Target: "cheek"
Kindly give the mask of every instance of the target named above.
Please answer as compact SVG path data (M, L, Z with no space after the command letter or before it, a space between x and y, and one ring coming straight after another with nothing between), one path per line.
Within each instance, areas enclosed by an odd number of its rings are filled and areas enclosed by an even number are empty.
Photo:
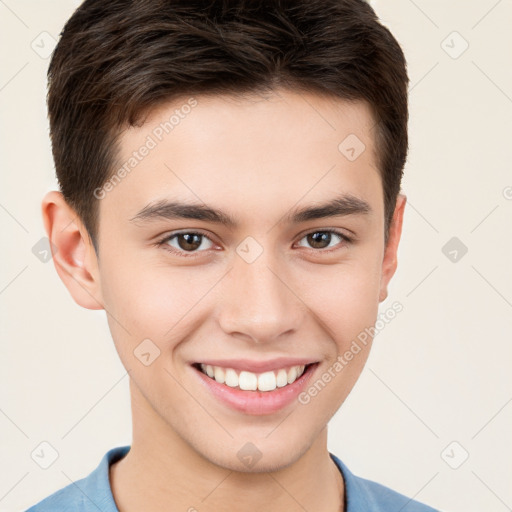
M305 405L311 416L321 423L329 421L343 403L358 379L368 358L372 342L370 327L374 325L378 312L378 299L380 276L377 264L362 264L360 259L357 263L342 265L324 272L321 280L317 276L303 279L304 290L308 289L306 302L332 341L327 361L322 370L299 398L300 403Z
M185 328L190 329L190 320L196 321L201 308L201 302L215 283L216 279L211 272L203 272L191 267L174 267L153 261L123 261L113 258L104 258L101 270L102 293L105 301L114 340L118 344L131 347L136 345L146 338L153 340L159 347L167 349L173 344L173 340L179 340L181 335L185 335Z
M377 258L365 259L363 255L358 255L357 259L346 261L340 264L317 267L312 272L302 271L295 279L297 286L297 294L322 323L329 334L338 345L338 350L342 350L366 328L374 324L378 311L380 283L380 269Z

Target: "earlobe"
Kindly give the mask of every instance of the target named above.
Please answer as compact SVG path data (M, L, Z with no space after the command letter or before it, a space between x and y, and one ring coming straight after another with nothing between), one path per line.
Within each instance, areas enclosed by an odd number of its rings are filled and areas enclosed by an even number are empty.
M388 285L397 268L397 252L402 230L404 211L407 199L404 194L399 194L397 198L396 204L392 221L390 227L388 241L386 246L382 265L381 282L379 297L379 302L384 301L388 295Z
M82 223L74 211L65 200L61 192L51 191L44 198L42 204L42 216L47 235L51 243L53 260L57 273L77 304L88 309L104 309L101 293L97 257L90 236Z

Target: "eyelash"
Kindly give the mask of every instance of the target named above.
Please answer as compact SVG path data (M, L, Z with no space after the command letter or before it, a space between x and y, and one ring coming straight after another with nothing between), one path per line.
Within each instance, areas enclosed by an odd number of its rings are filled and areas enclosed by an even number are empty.
M170 253L183 257L199 257L203 251L196 251L187 253L186 251L179 250L169 245L168 242L177 236L185 234L198 235L209 240L210 242L215 243L206 235L198 231L183 231L166 236L155 244L159 247L162 247ZM343 245L347 245L353 242L352 238L337 230L331 229L324 229L322 230L315 230L304 234L299 241L311 234L320 233L327 233L334 234L340 237ZM341 247L335 247L330 249L318 249L310 248L308 249L316 253L331 253L334 251L340 250Z

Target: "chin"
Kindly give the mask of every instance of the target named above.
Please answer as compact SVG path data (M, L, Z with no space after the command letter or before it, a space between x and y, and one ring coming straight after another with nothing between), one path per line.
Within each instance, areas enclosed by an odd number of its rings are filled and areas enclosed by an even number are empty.
M295 429L293 436L284 434L280 435L276 432L269 434L268 430L258 438L252 438L248 437L232 439L214 447L210 446L206 447L204 451L196 448L199 454L211 463L227 470L243 473L264 473L282 470L294 463L308 451L312 442L305 442L305 433Z

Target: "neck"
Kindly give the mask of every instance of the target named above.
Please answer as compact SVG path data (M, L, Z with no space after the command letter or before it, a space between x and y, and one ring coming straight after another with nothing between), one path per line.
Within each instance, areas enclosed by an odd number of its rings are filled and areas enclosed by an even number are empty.
M240 512L250 510L262 510L266 512L314 510L318 512L343 512L344 490L342 475L327 451L327 428L323 429L303 455L286 467L266 472L239 472L224 468L205 458L181 438L155 412L142 396L132 392L133 438L130 450L124 458L111 466L110 479L113 495L120 512L173 510L212 512L229 508L230 512Z

